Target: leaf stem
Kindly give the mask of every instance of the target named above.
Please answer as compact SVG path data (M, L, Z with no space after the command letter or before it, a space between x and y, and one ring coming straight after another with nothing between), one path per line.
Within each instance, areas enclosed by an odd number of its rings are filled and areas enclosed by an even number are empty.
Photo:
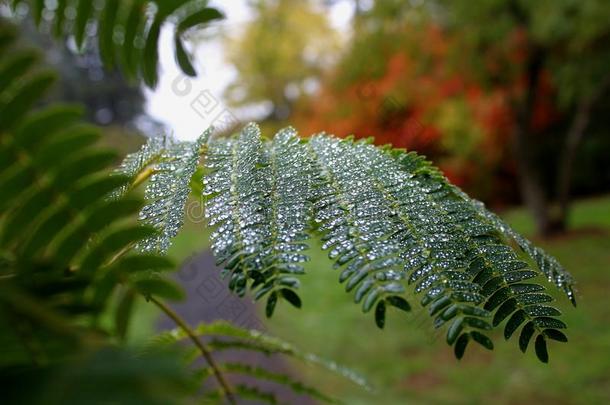
M152 302L158 307L180 327L184 330L184 331L199 350L212 369L217 380L228 400L231 404L235 405L236 401L232 391L229 385L225 379L220 369L213 359L210 353L203 343L189 325L174 311L168 306L154 297L150 296L149 299Z
M130 189L134 189L144 182L155 173L155 169L151 167L149 167L137 174L137 175L130 186Z

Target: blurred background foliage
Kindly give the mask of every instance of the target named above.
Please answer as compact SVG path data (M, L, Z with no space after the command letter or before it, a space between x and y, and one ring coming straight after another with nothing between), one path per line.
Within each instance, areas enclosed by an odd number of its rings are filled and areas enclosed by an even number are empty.
M272 121L282 121L287 119L294 110L294 103L301 96L312 92L315 81L333 61L338 50L337 33L332 30L324 15L314 9L310 2L297 0L284 0L276 2L254 1L250 4L254 13L254 18L238 37L229 37L227 45L229 52L229 62L235 66L239 73L236 80L227 89L226 96L232 105L240 105L265 102L270 104L270 112L266 119Z
M529 2L517 0L450 1L436 0L414 1L353 1L354 13L346 38L329 63L316 57L317 68L303 62L314 48L328 52L333 36L324 25L325 8L340 1L300 2L297 8L288 0L254 2L255 17L233 43L241 44L231 58L241 77L230 92L240 94L239 104L266 100L274 105L265 120L271 128L293 123L304 134L325 131L341 136L374 137L377 144L387 143L424 153L442 168L450 179L473 195L498 207L523 201L533 212L539 234L549 235L566 230L570 191L580 195L604 192L610 188L609 137L606 111L610 101L610 41L610 8L604 0L574 1L570 0ZM286 7L297 21L310 22L305 30L295 24L269 23L270 18L292 21L280 13ZM302 91L302 84L305 77L315 91ZM316 48L321 34L329 45ZM278 69L281 65L288 67L290 78Z
M85 119L89 122L104 128L104 135L100 142L117 150L120 158L126 154L136 151L145 141L144 132L152 135L161 133L163 129L160 123L145 113L145 93L138 83L130 82L116 69L107 69L103 66L96 43L90 40L81 52L77 52L75 43L69 36L63 41L56 41L50 36L38 30L31 18L19 18L20 37L21 47L32 49L41 54L46 65L59 74L56 84L43 100L44 105L60 102L84 104Z
M484 0L474 3L467 0L377 0L250 0L245 2L250 14L243 27L228 26L223 45L226 61L237 73L224 92L225 103L237 110L263 105L262 131L273 131L291 123L305 136L324 130L339 136L374 137L377 144L390 144L426 154L452 181L474 196L497 208L524 203L532 213L538 234L548 236L566 231L570 197L604 193L610 190L610 162L606 157L610 149L607 110L610 105L610 9L604 0L545 0L533 2L518 0ZM36 31L28 18L21 22L28 41L44 49L48 62L61 72L61 82L51 99L86 103L88 120L107 127L105 141L125 153L134 150L144 141L139 132L153 134L163 132L163 126L145 113L146 98L141 88L123 78L116 70L104 71L94 41L79 55L74 55L75 45L72 39L58 45ZM335 5L349 5L341 9L351 13L346 26L337 29L328 16Z

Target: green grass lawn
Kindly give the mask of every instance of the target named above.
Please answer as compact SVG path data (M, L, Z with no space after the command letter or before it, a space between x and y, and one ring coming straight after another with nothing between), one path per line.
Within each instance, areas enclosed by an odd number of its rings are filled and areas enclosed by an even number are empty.
M419 309L410 314L393 311L389 312L385 330L380 330L374 325L373 314L362 315L359 305L352 304L352 294L346 294L337 281L338 275L324 253L312 250L300 293L304 306L300 311L284 303L278 307L272 320L267 322L270 331L302 348L341 363L363 374L377 390L373 392L367 392L342 378L317 368L295 365L304 379L350 404L459 403L487 403L492 401L496 404L530 403L577 404L610 403L610 304L610 197L584 200L575 205L571 221L574 232L568 236L537 243L554 255L571 271L578 281L578 308L574 309L560 294L555 294L568 326L569 344L551 343L549 364L540 364L530 349L526 355L520 354L515 337L507 343L498 333L495 337L496 349L489 352L474 344L469 346L464 359L458 362L444 340L444 332L434 332L427 314ZM201 227L189 226L179 238L171 253L179 259L200 248ZM524 211L517 210L503 215L518 231L531 235L532 225Z

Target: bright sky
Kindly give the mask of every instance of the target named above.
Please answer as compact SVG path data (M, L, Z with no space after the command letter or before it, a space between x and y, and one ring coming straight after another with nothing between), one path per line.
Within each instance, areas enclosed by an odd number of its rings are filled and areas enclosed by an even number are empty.
M166 28L161 37L160 55L161 71L159 83L155 91L145 90L147 101L147 113L168 126L176 137L183 140L191 140L196 138L213 122L218 126L236 119L243 121L252 120L264 114L264 110L255 107L237 111L227 109L222 100L223 92L236 76L236 70L225 61L221 39L216 36L198 47L195 57L195 66L199 74L195 79L182 75L174 60L170 29ZM230 1L212 1L211 4L221 9L227 18L221 22L229 32L237 31L253 17L247 5L247 0L232 0ZM329 19L331 26L341 32L347 32L353 13L352 0L343 0L336 3L330 8Z

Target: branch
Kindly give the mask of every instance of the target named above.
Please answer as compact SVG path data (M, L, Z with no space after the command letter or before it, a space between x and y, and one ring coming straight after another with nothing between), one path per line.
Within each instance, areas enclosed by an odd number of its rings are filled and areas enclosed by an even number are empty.
M236 400L230 387L224 377L218 366L212 358L211 354L196 334L186 322L174 311L164 303L151 296L149 300L155 304L159 308L180 327L184 331L199 350L212 369L217 380L228 400L232 404L237 404Z

